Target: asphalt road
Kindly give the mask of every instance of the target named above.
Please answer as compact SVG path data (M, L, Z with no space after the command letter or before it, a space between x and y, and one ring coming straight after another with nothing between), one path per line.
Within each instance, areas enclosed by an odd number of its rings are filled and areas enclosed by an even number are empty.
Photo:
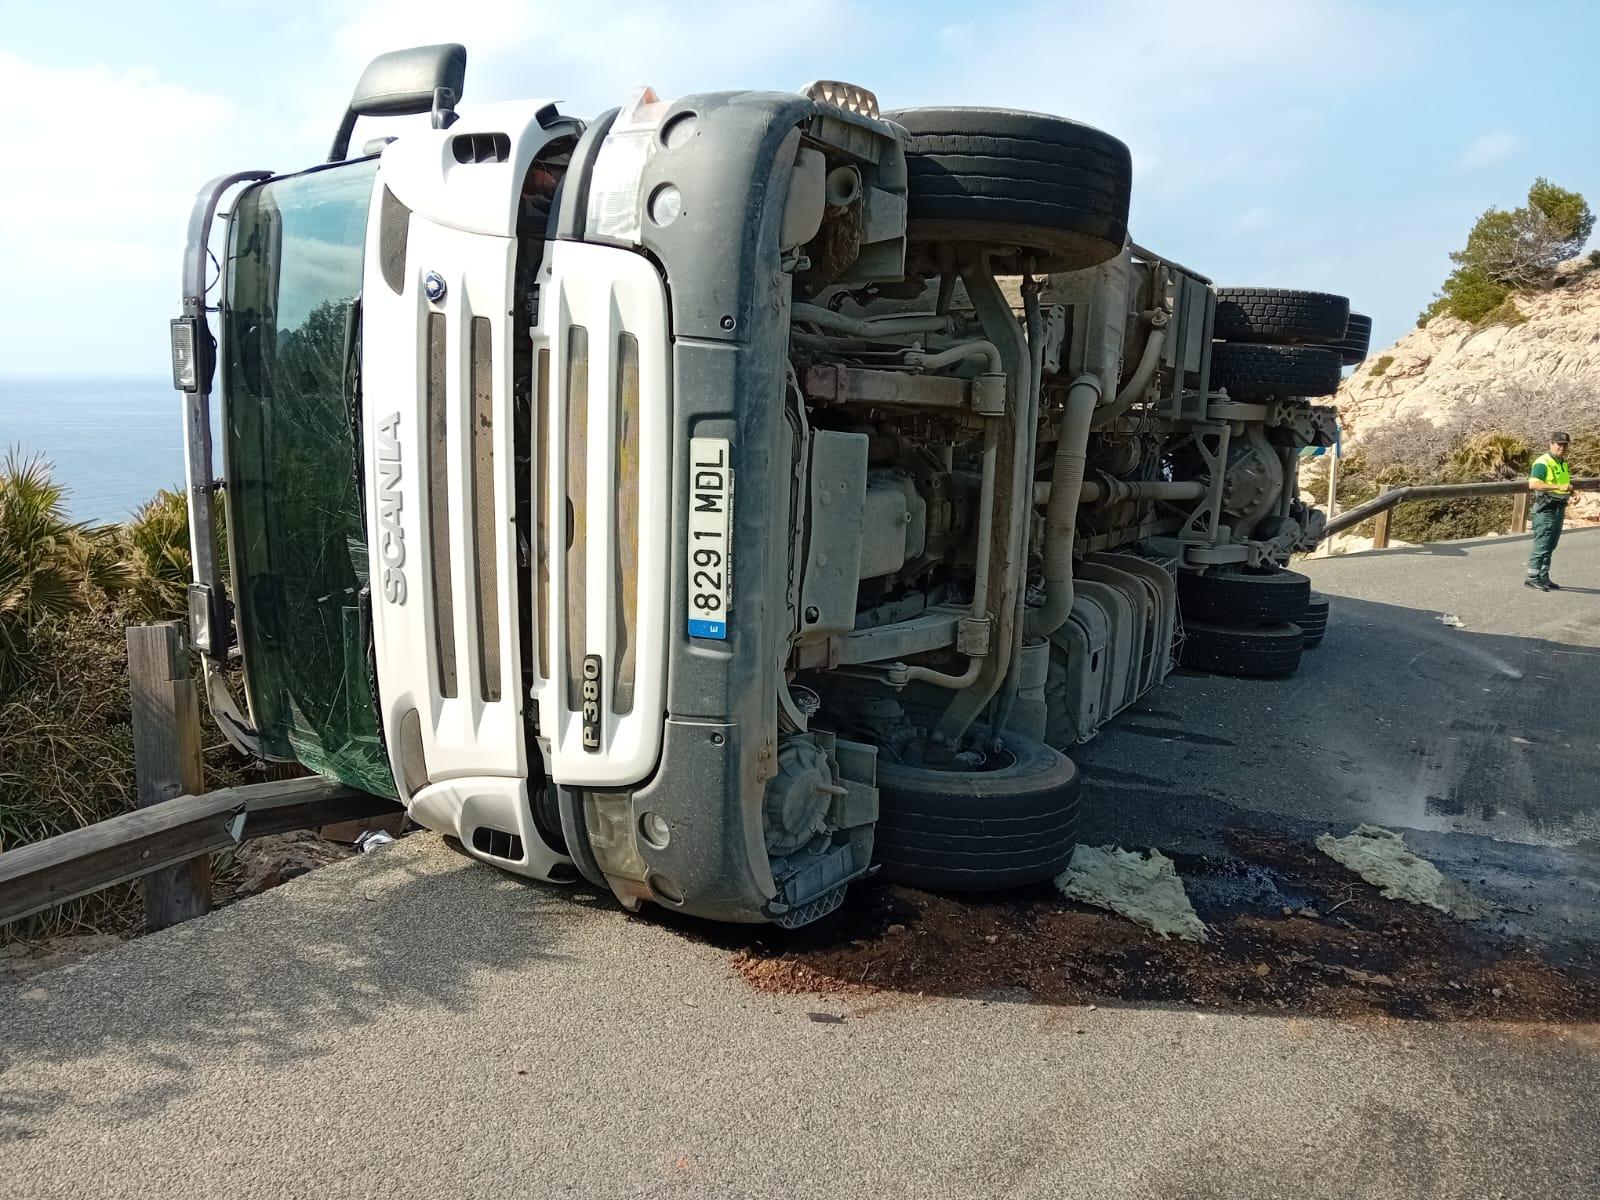
M824 997L758 994L730 969L726 950L697 931L630 919L590 894L528 886L474 863L427 835L316 872L211 916L36 977L0 999L0 1191L9 1196L458 1196L1575 1197L1600 1193L1600 1031L1597 1027L1239 1015L1178 1005L1051 1006L1022 998ZM1539 596L1518 587L1518 541L1312 563L1318 586L1335 597L1330 635L1292 684L1249 684L1178 675L1086 752L1089 839L1194 848L1231 823L1309 831L1380 818L1453 861L1479 857L1491 890L1533 884L1566 912L1525 913L1529 938L1574 940L1595 914L1595 756L1600 747L1589 679L1600 630L1593 593ZM1600 532L1570 536L1557 558L1558 579L1600 591Z
M1331 601L1329 633L1289 680L1255 681L1181 674L1150 693L1077 756L1085 771L1086 823L1081 840L1208 849L1226 829L1245 825L1300 838L1371 822L1407 831L1407 842L1475 886L1502 908L1501 924L1550 944L1600 938L1600 598L1600 528L1566 533L1553 574L1567 589L1546 595L1521 587L1529 537L1502 537L1312 560L1296 564Z

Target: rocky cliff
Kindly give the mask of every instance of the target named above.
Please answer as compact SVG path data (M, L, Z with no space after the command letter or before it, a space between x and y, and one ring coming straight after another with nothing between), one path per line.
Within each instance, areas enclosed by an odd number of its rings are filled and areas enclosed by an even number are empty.
M1375 347L1344 381L1336 397L1349 467L1341 475L1340 508L1367 498L1376 490L1378 472L1395 463L1407 468L1417 482L1461 478L1450 471L1451 454L1479 433L1506 433L1522 439L1530 455L1542 452L1548 431L1563 427L1575 436L1574 465L1582 473L1596 473L1593 460L1600 449L1600 264L1583 257L1559 267L1550 287L1514 297L1521 320L1475 326L1450 316L1438 317L1386 348ZM1600 524L1600 492L1581 495L1567 515L1573 524ZM1326 504L1326 473L1321 464L1303 467L1304 500ZM1468 535L1451 524L1429 527L1424 505L1405 512L1421 520L1421 540ZM1370 539L1351 531L1333 540L1328 549L1337 553L1368 548ZM1510 509L1472 507L1487 526L1474 532L1495 533Z
M1437 425L1514 426L1505 430L1537 438L1543 419L1580 427L1600 410L1600 270L1589 259L1578 259L1560 268L1552 288L1515 297L1523 322L1475 327L1453 317L1439 316L1386 349L1375 348L1344 382L1336 398L1347 443L1357 442L1379 426L1410 417Z

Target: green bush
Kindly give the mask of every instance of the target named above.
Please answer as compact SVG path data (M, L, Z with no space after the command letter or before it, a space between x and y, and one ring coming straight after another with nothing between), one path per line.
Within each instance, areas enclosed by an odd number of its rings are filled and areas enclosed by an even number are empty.
M1493 280L1480 271L1462 267L1452 272L1443 285L1440 293L1419 318L1419 325L1424 325L1435 316L1448 314L1475 326L1507 301L1511 293L1508 287Z
M1498 306L1483 315L1475 324L1483 326L1503 325L1513 327L1526 323L1528 318L1517 305L1512 297L1508 296Z
M1497 428L1475 429L1464 423L1439 427L1419 418L1394 422L1368 435L1340 461L1338 505L1341 513L1375 497L1382 486L1394 488L1417 484L1482 482L1522 478L1535 454L1536 436ZM1479 497L1406 504L1393 509L1390 532L1394 538L1415 544L1480 536L1509 529L1512 503L1510 497ZM1574 472L1586 470L1589 459L1577 460L1577 447L1600 464L1600 426L1586 426L1574 431ZM1370 537L1373 524L1366 522L1353 532ZM1489 411L1503 416L1491 402Z
M1485 498L1466 497L1404 505L1396 509L1391 527L1396 538L1415 543L1476 537L1506 530L1510 524L1513 500L1508 496ZM1445 483L1491 482L1525 477L1534 454L1526 441L1518 436L1497 430L1476 434L1455 446L1436 478Z
M1414 544L1479 537L1506 530L1510 525L1511 501L1507 496L1486 498L1461 498L1402 505L1394 510L1390 531L1394 538Z
M1385 374L1394 361L1394 356L1386 354L1378 357L1374 362L1369 372L1372 377L1380 377Z
M1578 255L1594 228L1595 218L1582 194L1563 189L1540 176L1529 189L1526 205L1512 210L1488 209L1473 227L1463 249L1450 255L1459 266L1509 288L1527 288L1543 282L1557 265Z
M1510 210L1490 208L1474 223L1464 247L1449 256L1456 265L1432 303L1419 315L1419 325L1426 325L1432 318L1445 312L1471 324L1508 321L1510 314L1503 309L1513 291L1548 284L1555 266L1578 255L1594 229L1595 217L1582 194L1563 189L1540 176L1529 189L1526 205Z

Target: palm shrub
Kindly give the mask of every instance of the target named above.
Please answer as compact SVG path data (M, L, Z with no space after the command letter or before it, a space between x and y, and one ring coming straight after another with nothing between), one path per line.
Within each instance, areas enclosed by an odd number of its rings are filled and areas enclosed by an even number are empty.
M139 620L152 621L181 618L185 613L191 566L186 499L176 491L163 489L139 507L120 530L120 541L129 575L124 603L131 617Z
M66 514L64 489L51 478L51 465L42 457L11 449L0 466L0 688L8 687L31 660L38 631L49 620L85 612L105 597L121 593L131 578L113 530L70 521Z
M1395 510L1393 527L1396 538L1417 543L1483 536L1509 528L1512 509L1512 497L1465 497L1407 505ZM1518 435L1497 430L1476 433L1458 444L1434 473L1443 483L1491 482L1525 478L1533 454L1527 442Z

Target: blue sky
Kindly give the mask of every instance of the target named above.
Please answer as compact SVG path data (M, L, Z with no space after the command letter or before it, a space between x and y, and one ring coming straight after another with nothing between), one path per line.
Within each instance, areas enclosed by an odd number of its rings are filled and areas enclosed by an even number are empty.
M426 41L461 40L470 50L465 102L556 97L578 115L592 115L648 82L664 95L725 87L795 88L816 77L845 78L876 90L886 107L938 103L984 104L1048 110L1098 125L1128 141L1135 159L1134 237L1223 284L1306 287L1342 292L1375 318L1378 345L1402 335L1449 268L1447 255L1486 206L1518 204L1536 174L1600 199L1600 91L1594 83L1600 4L1550 1L1519 4L1261 0L996 3L751 0L587 0L401 0L96 2L0 0L0 78L8 83L8 117L0 133L0 248L10 285L0 293L0 373L157 375L166 372L166 321L176 310L182 231L191 193L211 175L243 167L297 168L321 159L360 68L377 51Z

